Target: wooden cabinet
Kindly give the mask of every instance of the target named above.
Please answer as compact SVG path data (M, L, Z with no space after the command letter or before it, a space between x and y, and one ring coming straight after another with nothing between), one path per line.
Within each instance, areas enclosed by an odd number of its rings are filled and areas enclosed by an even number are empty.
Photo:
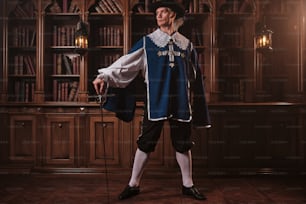
M89 136L90 134L89 140L85 142L89 144L89 157L88 166L104 166L105 162L109 165L114 166L120 166L120 156L122 148L122 143L120 143L119 135L120 129L119 122L117 118L113 116L105 116L105 113L101 113L100 115L90 117Z
M31 115L11 115L10 118L9 128L10 134L9 142L10 141L9 149L10 147L9 156L10 161L15 162L34 162L36 158L36 147L37 143L36 136L36 126L37 128L36 121L36 117Z
M76 143L75 136L77 126L75 122L75 118L71 116L66 116L64 115L60 116L46 116L46 126L43 131L44 131L44 146L43 150L46 150L42 153L46 156L44 162L46 165L60 165L73 167L75 163L76 157L76 152L75 154L76 147Z
M218 108L216 109L212 108L215 124L210 131L207 140L208 162L207 167L225 169L237 171L241 166L241 171L246 168L254 169L248 173L258 173L255 171L264 171L273 169L285 169L289 166L295 166L297 170L303 162L303 157L300 153L304 151L303 143L303 139L301 138L303 126L300 125L300 109L295 107L284 107L266 104L262 104L262 106L247 106L229 107L222 109Z

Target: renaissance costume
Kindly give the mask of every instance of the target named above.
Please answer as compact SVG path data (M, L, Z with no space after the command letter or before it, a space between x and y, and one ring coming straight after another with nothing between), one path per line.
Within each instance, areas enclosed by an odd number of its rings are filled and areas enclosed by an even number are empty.
M203 80L197 57L197 53L192 44L189 40L178 32L173 33L171 36L158 29L157 30L145 36L137 42L127 55L122 56L109 67L98 69L99 77L103 78L112 87L109 93L110 96L105 103L104 108L117 114L117 117L125 121L129 121L133 119L136 102L133 92L128 86L137 76L140 72L144 79L146 86L146 104L148 119L152 121L164 120L170 118L184 122L192 122L196 126L210 126L210 122L204 90Z

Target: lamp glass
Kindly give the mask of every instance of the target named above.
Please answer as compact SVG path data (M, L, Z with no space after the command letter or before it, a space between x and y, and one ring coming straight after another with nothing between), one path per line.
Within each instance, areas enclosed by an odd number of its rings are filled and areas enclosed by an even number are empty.
M272 36L273 32L271 30L266 28L266 26L264 26L263 30L261 30L258 34L257 32L256 39L256 47L257 49L272 50Z
M79 48L88 48L88 37L87 26L84 22L80 21L77 25L77 29L75 35L75 46Z

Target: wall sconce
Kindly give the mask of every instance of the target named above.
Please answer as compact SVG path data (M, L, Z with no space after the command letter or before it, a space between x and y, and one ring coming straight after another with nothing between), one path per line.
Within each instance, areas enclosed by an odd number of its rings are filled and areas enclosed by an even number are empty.
M87 24L85 22L81 21L80 20L77 24L77 27L75 35L75 45L77 49L84 49L88 48L88 33Z
M257 33L255 38L256 48L259 51L272 51L272 37L273 31L269 29L268 29L266 25L264 25L262 29Z

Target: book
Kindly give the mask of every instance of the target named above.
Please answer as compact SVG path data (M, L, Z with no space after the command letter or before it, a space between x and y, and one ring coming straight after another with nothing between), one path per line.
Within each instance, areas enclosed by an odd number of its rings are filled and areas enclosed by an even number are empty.
M36 73L35 68L35 63L33 63L37 60L35 60L35 56L31 57L33 56L27 56L28 62L30 67L31 73L32 74L34 75Z
M69 59L71 69L73 74L79 74L80 72L80 55L78 54L72 53L68 53L64 55Z
M119 11L120 12L122 12L122 6L120 1L118 0L112 0L114 4Z
M62 0L62 9L63 7L62 11L65 13L69 12L68 11L68 0Z
M36 30L33 30L31 39L29 47L30 46L32 47L36 45Z
M54 73L58 74L62 74L62 54L55 54L56 56L56 72Z
M107 1L111 8L112 8L114 14L115 13L120 13L120 11L117 7L114 2L114 0L110 0L108 1Z
M100 0L98 3L98 5L101 9L103 12L104 13L109 13L110 12L106 6L102 1L103 0Z
M66 74L71 75L72 74L71 63L69 58L65 55L63 55L62 59L64 63L65 71L66 69Z
M32 70L30 66L30 62L28 61L31 59L27 58L30 56L26 56L22 58L24 59L23 60L27 71L26 70L26 74L30 75L33 74Z
M74 81L70 83L70 90L69 92L68 101L75 101L75 99L77 96L77 92L79 85L80 84L76 81Z

